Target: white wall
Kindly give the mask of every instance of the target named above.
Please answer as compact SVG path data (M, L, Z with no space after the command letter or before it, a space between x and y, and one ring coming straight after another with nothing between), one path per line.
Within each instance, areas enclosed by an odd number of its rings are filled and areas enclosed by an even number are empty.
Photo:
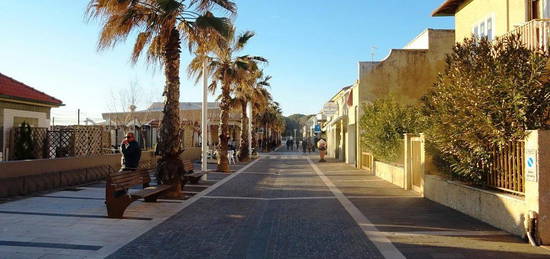
M414 39L406 45L403 49L429 49L429 30L425 30Z
M9 134L10 130L13 126L14 121L14 117L34 118L38 119L38 125L34 126L47 128L50 124L50 120L47 118L47 114L43 112L37 112L27 111L8 109L4 109L4 118L3 125L4 129L3 134L3 139L4 147L2 147L3 155L4 158L7 158L6 153L8 145L9 139Z

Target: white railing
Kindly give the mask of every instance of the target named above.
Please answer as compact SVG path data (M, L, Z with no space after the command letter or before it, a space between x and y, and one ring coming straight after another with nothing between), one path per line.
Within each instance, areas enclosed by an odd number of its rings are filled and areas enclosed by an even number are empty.
M550 46L549 38L550 32L550 19L534 19L522 25L517 27L513 30L507 34L520 34L520 39L526 46L528 48L532 50L537 50L548 51Z

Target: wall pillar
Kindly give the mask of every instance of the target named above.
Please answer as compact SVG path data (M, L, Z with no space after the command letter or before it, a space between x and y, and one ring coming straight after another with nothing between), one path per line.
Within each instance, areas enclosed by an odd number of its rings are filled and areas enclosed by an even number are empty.
M412 135L405 132L403 141L404 141L403 151L404 153L404 179L403 181L405 190L410 190L412 187L412 178L411 157L411 146L410 139Z
M550 144L550 131L530 131L525 141L525 199L528 210L537 212L538 216L538 231L540 239L544 245L550 245ZM528 215L528 211L526 211L524 215Z

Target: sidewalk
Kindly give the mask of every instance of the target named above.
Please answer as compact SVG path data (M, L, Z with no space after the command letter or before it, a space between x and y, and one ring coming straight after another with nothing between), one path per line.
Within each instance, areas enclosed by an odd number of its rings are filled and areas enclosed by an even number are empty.
M421 197L413 191L406 191L401 188L374 176L366 175L364 171L333 160L328 163L321 163L317 165L335 185L370 221L374 227L392 243L406 258L517 258L550 257L550 251L540 248L531 247L527 242L462 213Z

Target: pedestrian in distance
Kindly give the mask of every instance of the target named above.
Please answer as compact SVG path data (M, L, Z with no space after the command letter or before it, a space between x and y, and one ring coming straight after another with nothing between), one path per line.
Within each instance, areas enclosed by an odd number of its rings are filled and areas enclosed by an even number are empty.
M319 162L326 162L325 158L327 147L327 142L323 139L322 138L317 142L317 146L320 152L320 158Z
M304 154L306 154L307 148L307 140L302 140L301 143L302 141L301 145L302 143L302 150Z
M123 154L122 159L122 164L121 171L135 171L139 167L139 163L141 156L141 149L139 143L136 141L134 132L128 132L125 137L121 144L120 148L120 152Z

